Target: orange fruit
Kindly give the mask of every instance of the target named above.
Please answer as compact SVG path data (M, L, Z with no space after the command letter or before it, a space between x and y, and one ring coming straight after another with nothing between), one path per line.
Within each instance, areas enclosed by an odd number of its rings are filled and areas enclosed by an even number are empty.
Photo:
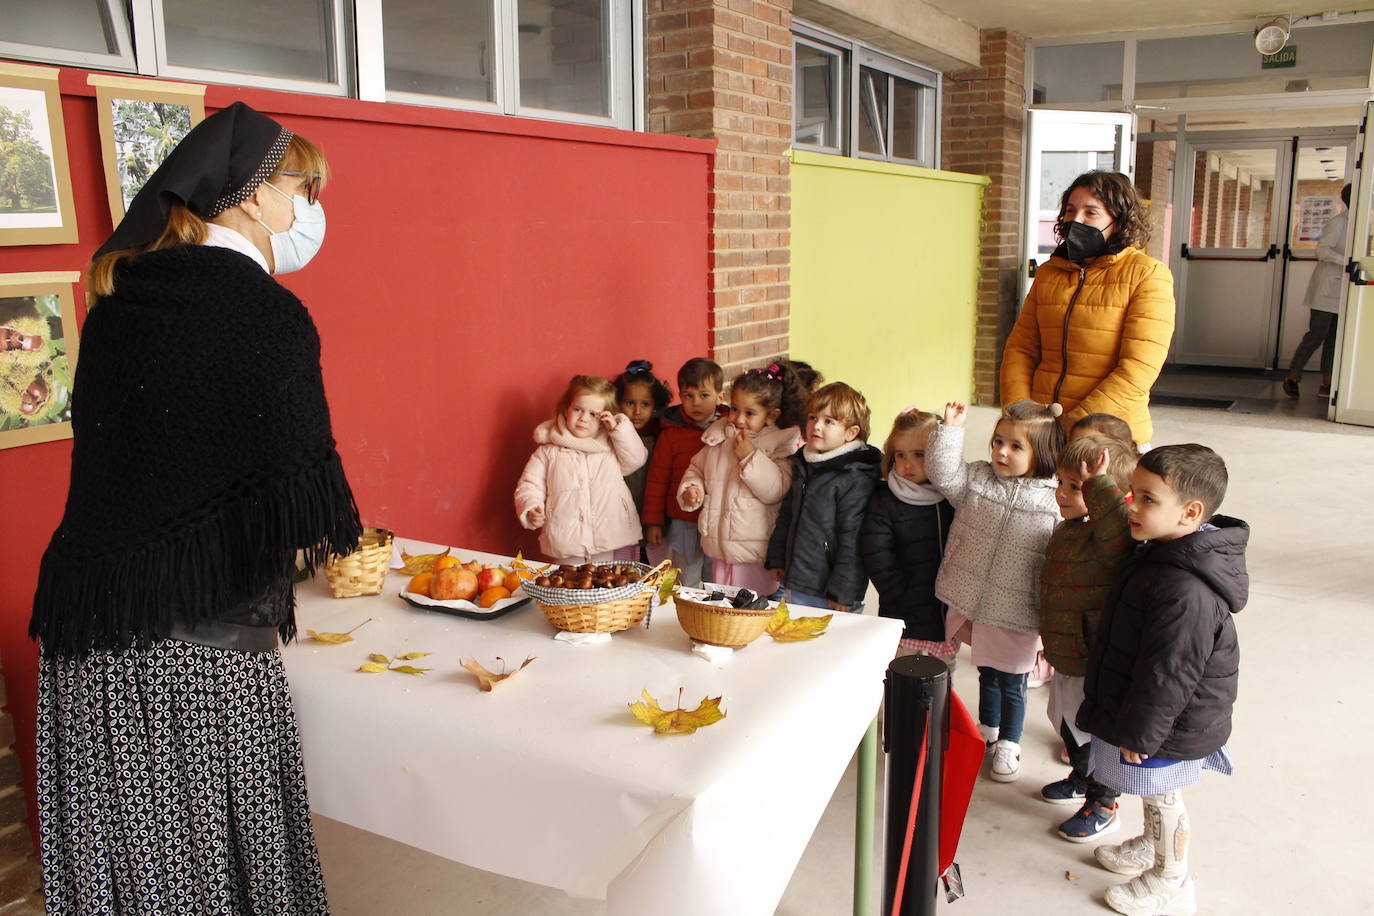
M489 608L498 601L511 596L511 591L502 586L494 586L482 592L479 601L479 606L484 609Z
M430 592L430 587L433 576L431 573L422 573L413 577L408 584L406 590L411 593L425 596L429 596Z
M455 566L460 565L460 561L457 558L450 555L447 555L436 558L433 571L437 572L444 569Z
M508 592L512 593L521 585L521 578L514 572L509 572L504 579L502 585Z

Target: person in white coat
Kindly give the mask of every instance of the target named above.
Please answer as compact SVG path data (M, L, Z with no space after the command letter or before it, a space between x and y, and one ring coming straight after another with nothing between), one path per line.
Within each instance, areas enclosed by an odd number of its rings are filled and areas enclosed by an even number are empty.
M1310 310L1309 328L1296 349L1282 388L1286 395L1295 399L1299 397L1302 374L1309 359L1318 346L1322 347L1321 362L1322 383L1317 392L1319 397L1329 397L1335 354L1337 322L1345 279L1345 251L1351 186L1347 183L1341 191L1341 200L1348 209L1334 216L1323 227L1316 252L1318 262L1311 277L1306 294L1306 303Z

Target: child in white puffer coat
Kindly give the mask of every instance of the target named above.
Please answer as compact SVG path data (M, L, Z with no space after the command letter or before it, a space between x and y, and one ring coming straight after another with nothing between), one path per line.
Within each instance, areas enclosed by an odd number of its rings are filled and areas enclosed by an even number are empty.
M1027 675L1035 663L1039 618L1039 579L1046 546L1058 520L1055 472L1066 437L1058 421L1060 406L1021 400L1005 407L991 439L991 461L963 462L966 405L952 402L945 407L944 424L930 433L925 460L930 482L956 507L949 540L935 585L936 595L949 606L945 635L971 645L980 685L979 722L984 738L993 749L991 777L1000 782L1013 782L1020 774L1020 741L1024 719Z

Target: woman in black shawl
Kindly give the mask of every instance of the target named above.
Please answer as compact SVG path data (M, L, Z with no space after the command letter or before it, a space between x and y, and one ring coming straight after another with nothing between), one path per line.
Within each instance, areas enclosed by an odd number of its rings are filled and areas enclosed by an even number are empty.
M295 632L291 578L298 550L311 568L330 552L350 553L360 533L359 515L334 445L320 371L318 335L302 303L271 276L303 265L323 241L324 215L317 198L328 168L317 147L240 102L199 123L149 180L87 270L89 309L74 386L71 484L63 518L42 560L30 632L40 643L37 779L47 913L52 914L326 914L328 910L309 814L297 727L276 641Z

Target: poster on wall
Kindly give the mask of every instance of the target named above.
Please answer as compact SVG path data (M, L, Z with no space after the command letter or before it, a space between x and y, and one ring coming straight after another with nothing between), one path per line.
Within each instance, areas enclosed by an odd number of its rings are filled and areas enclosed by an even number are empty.
M77 357L77 331L73 287L81 275L77 272L0 274L0 449L71 437L71 393Z
M1338 196L1308 196L1301 199L1298 234L1296 241L1299 245L1315 247L1320 238L1321 231L1329 220L1338 210Z
M0 62L0 245L25 245L75 243L78 239L58 82L59 69Z
M169 153L192 128L204 118L204 85L157 81L90 74L86 82L96 89L97 108L108 197L113 223L119 224L133 198Z

